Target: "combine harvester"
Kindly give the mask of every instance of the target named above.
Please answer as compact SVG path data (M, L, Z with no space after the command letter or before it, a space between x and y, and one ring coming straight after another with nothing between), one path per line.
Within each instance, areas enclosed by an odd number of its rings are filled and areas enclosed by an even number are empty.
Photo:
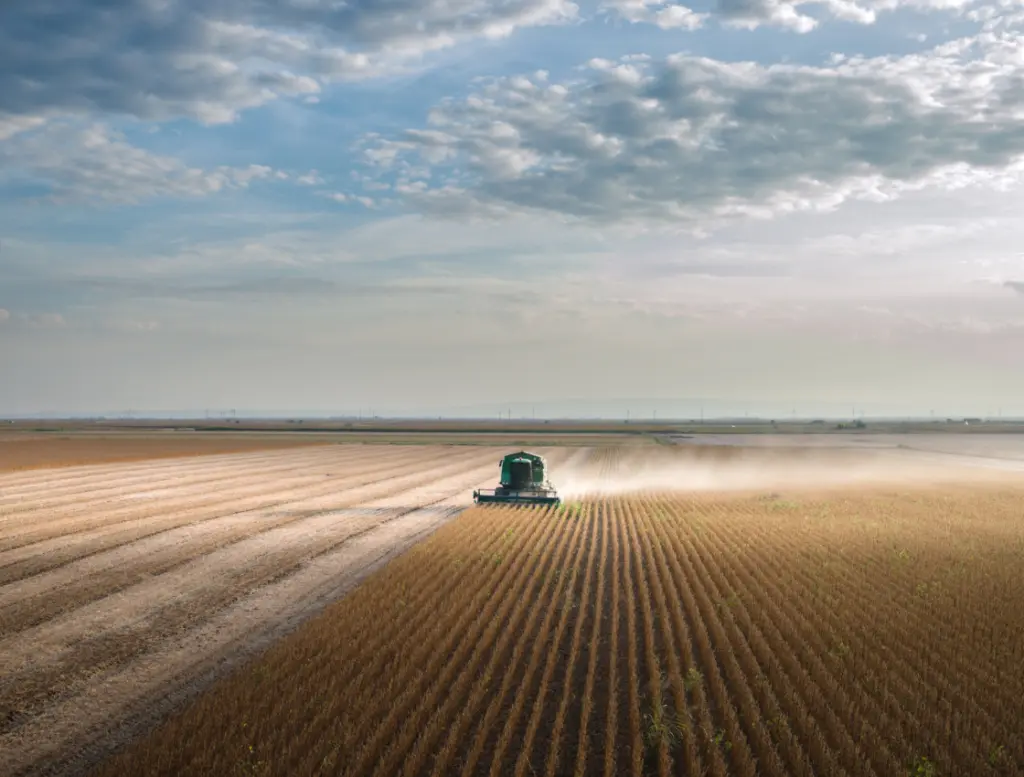
M558 505L562 501L553 487L546 479L546 462L542 456L522 451L505 455L499 463L501 470L500 483L497 488L491 489L477 490L473 492L474 502L478 504L489 503L546 505Z

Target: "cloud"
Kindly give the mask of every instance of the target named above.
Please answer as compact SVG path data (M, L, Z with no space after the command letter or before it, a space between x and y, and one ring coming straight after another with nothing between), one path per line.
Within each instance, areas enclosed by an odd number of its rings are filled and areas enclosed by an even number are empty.
M739 215L761 217L803 210L827 210L852 197L884 202L910 190L930 186L949 191L971 185L1008 186L1018 180L1018 160L1024 151L1024 85L1018 71L1024 41L1010 31L954 41L920 55L842 58L826 66L762 65L751 62L728 62L680 54L660 60L634 56L617 61L591 60L578 80L550 84L543 75L495 79L467 98L444 100L429 113L429 126L388 138L367 137L366 164L407 187L406 201L418 209L447 215L473 213L500 215L520 211L546 211L591 220L695 220ZM410 189L418 182L430 183L425 192Z
M6 309L0 308L0 324L10 319L10 313Z
M663 29L697 29L713 19L725 26L751 30L763 26L773 26L801 33L807 33L817 28L820 22L817 18L801 12L801 8L814 7L832 19L865 25L874 24L879 13L904 8L963 12L974 0L862 0L858 3L851 0L716 0L708 12L698 13L686 5L660 0L608 0L601 6L604 10L618 15L629 22L654 24Z
M297 177L295 181L297 184L305 186L313 186L323 184L324 180L316 170L310 170L308 173Z
M1024 295L1024 281L1005 281L1004 286L1018 293L1019 294Z
M4 141L19 133L27 131L42 125L45 121L44 117L34 116L21 116L5 114L0 111L0 142Z
M222 166L209 170L189 167L179 159L154 154L128 143L122 135L100 124L84 127L66 123L51 123L36 131L19 135L0 145L0 182L20 182L45 187L56 200L85 199L93 201L134 202L153 197L185 197L207 195L230 188L246 187L253 181L273 176L274 170L265 166L230 167Z
M694 30L702 26L710 14L695 12L687 6L653 0L612 0L603 4L604 9L614 11L628 21L634 23L652 23L663 29L679 29Z
M258 0L249 4L230 0L124 0L71 4L42 0L0 5L0 112L15 116L76 113L115 113L156 120L187 116L208 123L232 122L238 111L285 96L315 97L323 80L368 78L418 60L425 54L468 40L505 37L521 27L559 23L575 16L576 6L566 0L395 0L385 3L368 0L340 3L329 0Z

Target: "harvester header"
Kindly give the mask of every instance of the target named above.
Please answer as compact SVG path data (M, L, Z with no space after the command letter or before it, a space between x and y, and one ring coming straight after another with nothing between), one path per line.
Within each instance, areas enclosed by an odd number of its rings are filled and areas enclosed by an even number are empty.
M475 503L536 504L559 504L561 500L554 488L547 479L547 467L544 458L538 455L524 451L508 454L500 460L499 465L501 470L499 487L474 491L473 495Z

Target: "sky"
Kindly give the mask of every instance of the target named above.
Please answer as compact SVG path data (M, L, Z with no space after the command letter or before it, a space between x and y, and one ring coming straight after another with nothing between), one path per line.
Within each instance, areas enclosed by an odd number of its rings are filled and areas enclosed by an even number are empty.
M689 5L653 0L388 0L91 0L9 0L0 6L0 415L203 412L416 415L695 413L703 402L723 413L1024 415L1024 5L1008 0L695 0Z

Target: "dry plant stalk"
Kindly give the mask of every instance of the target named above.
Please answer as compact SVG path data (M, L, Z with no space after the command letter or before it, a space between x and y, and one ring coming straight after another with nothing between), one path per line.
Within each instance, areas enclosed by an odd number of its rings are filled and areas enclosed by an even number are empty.
M95 770L96 777L120 775L482 775L768 775L923 775L975 777L1024 773L1024 607L1022 489L1008 484L934 489L870 489L832 493L636 494L595 498L574 509L478 508L466 511L248 667L227 678L154 733ZM605 450L596 466L611 475L622 462Z

